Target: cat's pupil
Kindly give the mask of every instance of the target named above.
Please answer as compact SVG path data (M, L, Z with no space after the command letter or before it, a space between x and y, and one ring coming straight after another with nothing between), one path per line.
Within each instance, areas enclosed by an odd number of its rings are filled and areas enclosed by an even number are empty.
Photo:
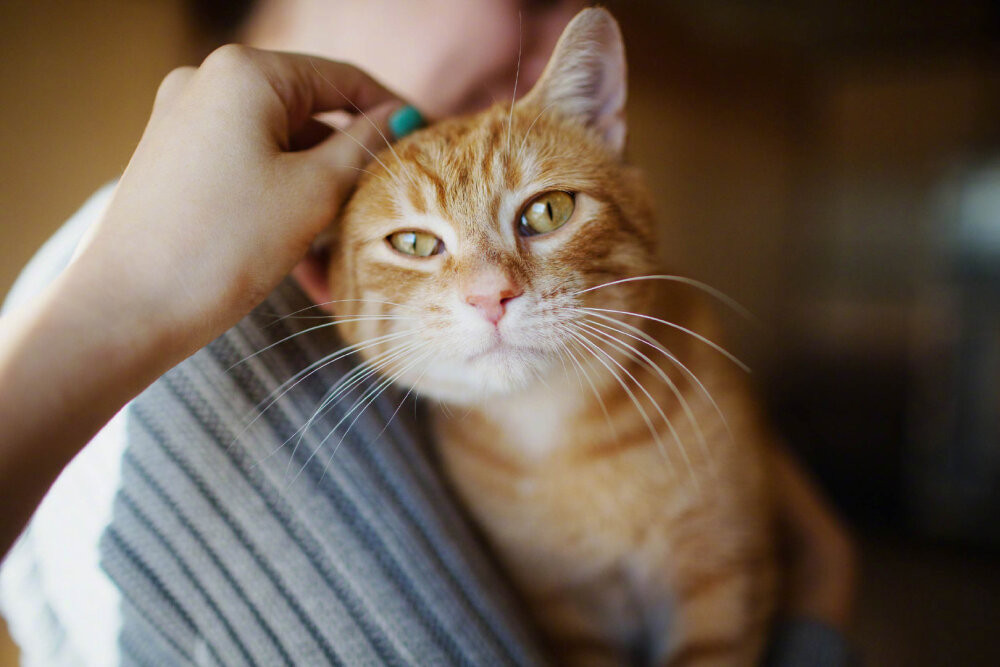
M437 237L427 232L415 231L403 231L394 233L387 237L387 240L393 248L404 254L420 257L426 257L440 253L443 249L443 245Z
M553 191L539 195L529 203L520 219L520 230L522 234L528 236L550 232L560 227L568 221L572 214L575 206L575 199L570 193L559 191Z

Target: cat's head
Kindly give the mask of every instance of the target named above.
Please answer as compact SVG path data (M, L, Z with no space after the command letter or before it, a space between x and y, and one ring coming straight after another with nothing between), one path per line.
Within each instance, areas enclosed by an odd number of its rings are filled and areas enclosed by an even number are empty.
M343 337L380 370L425 395L462 403L517 389L564 366L584 306L622 310L643 310L647 287L642 282L584 291L607 282L650 273L655 260L654 235L647 195L635 170L624 163L625 53L617 24L605 9L587 9L577 15L564 32L539 82L514 106L500 104L479 114L447 120L412 134L380 154L342 214L330 253L328 292L312 289L316 301L329 301Z

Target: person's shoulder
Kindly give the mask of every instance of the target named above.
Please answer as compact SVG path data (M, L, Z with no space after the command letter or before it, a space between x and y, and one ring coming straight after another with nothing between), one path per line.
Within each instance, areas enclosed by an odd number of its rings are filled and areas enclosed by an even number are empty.
M102 187L93 194L74 215L67 220L56 232L36 253L22 271L3 302L3 310L7 311L35 297L62 272L71 260L78 244L88 229L102 217L113 195L116 183L112 182Z

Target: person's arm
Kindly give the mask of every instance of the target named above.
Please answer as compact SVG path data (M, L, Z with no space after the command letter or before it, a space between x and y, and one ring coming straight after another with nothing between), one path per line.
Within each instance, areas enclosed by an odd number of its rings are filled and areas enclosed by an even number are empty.
M393 94L352 66L312 58L229 46L216 51L200 67L175 70L162 83L149 123L104 217L88 234L72 264L37 299L0 318L0 555L7 551L62 468L121 407L162 374L225 331L263 299L305 254L311 241L334 217L357 177L358 170L385 141L387 116L401 104ZM368 113L341 134L317 135L312 115L327 110L354 108L354 104Z

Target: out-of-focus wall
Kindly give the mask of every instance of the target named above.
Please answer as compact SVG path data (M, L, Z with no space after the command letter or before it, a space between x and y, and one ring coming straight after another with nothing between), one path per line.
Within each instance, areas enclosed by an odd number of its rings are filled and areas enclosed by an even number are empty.
M4 147L0 164L0 293L4 293L35 250L96 188L117 176L126 164L144 126L159 81L173 67L183 63L187 49L179 0L95 0L52 3L27 0L6 0L0 30L0 143Z
M954 173L979 156L997 133L997 70L982 60L959 56L902 58L893 56L843 64L823 72L815 84L814 142L806 165L812 187L798 193L804 222L794 230L800 253L788 270L798 278L799 296L791 322L813 350L831 355L906 356L918 329L937 326L925 302L926 291L940 281L955 230L942 207L942 189Z

